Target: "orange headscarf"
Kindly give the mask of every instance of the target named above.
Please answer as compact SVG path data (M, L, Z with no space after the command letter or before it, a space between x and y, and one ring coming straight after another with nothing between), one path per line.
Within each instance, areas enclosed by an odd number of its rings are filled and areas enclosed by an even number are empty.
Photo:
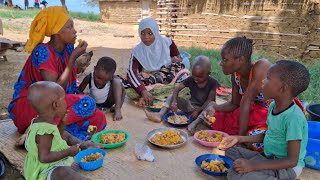
M25 47L25 51L29 53L31 53L33 50L38 44L43 42L45 36L51 37L50 36L58 33L63 27L66 23L70 17L67 12L65 8L61 6L53 6L48 8L47 8L39 12L32 22L30 29L29 35L29 39Z

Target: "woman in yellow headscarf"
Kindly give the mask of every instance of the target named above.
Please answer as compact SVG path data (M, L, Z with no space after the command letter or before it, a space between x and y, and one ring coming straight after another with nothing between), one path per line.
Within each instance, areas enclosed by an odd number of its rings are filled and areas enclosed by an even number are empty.
M37 81L53 81L57 83L65 89L66 93L65 99L67 104L68 116L66 130L69 132L64 132L63 137L67 134L72 140L73 144L78 144L82 141L86 141L88 134L87 130L89 125L96 126L97 131L104 129L106 125L106 117L101 111L97 110L93 99L88 96L74 94L77 90L76 79L76 67L75 65L76 59L86 51L87 46L86 42L80 43L75 49L74 46L77 36L77 31L75 30L73 21L68 14L64 7L50 7L40 11L33 21L30 28L29 39L25 48L26 52L31 53L24 66L17 81L14 86L14 93L11 102L8 107L8 111L12 120L17 128L19 133L24 133L30 125L32 120L38 115L30 105L27 98L29 86ZM68 179L66 175L72 175L71 169L59 168L55 168L58 166L51 167L51 165L57 161L57 159L51 158L50 169L47 163L41 163L37 169L25 167L25 174L27 179L36 179L53 178L65 174L61 179ZM51 148L48 143L47 152L38 152L49 156ZM83 147L96 146L88 140ZM43 44L44 36L50 37L49 42ZM30 150L35 154L34 158L37 159L37 151ZM55 119L55 123L59 125L60 119ZM48 113L48 119L52 114Z

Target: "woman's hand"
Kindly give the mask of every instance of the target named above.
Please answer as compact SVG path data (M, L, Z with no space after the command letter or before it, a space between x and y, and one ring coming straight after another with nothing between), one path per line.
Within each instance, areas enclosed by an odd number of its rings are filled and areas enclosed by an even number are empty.
M239 136L228 136L230 137L225 137L218 146L218 150L219 149L224 151L232 147L238 143L240 142L240 140Z
M153 105L154 98L153 97L150 92L149 92L146 90L145 90L141 92L142 96L142 97L145 103L145 105L150 106L148 105Z
M174 63L178 62L182 62L182 60L180 56L179 54L179 56L175 56L171 58L171 62Z
M88 45L86 41L82 41L84 42L78 44L78 45L73 51L71 55L72 58L71 59L75 62L77 58L86 52L86 49Z

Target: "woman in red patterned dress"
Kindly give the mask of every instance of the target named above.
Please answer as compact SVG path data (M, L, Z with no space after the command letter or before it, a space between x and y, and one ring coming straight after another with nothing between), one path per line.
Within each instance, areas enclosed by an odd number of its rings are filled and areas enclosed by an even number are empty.
M69 110L68 122L66 130L73 135L82 140L86 140L88 126L93 125L97 127L97 131L103 130L106 125L106 117L101 111L97 110L93 99L88 96L74 94L77 90L76 79L76 69L75 65L76 59L86 51L87 43L80 43L75 49L74 46L77 31L74 28L73 21L63 7L50 7L40 12L35 18L32 23L30 31L30 37L25 49L27 52L31 53L24 66L17 81L14 86L14 93L11 101L8 107L8 111L12 120L17 128L19 133L24 133L29 126L32 119L38 115L30 105L27 99L27 94L29 86L35 82L42 81L54 81L64 88L66 92L67 109ZM45 36L50 36L50 42L43 44L42 42ZM59 124L59 118L54 121Z

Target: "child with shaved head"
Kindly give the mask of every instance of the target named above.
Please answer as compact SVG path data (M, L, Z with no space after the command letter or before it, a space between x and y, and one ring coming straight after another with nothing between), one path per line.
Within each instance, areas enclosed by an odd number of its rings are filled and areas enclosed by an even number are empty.
M73 162L73 158L80 150L89 146L98 147L91 142L82 142L64 130L67 119L67 105L65 99L65 92L63 88L55 82L44 81L40 81L30 85L28 92L28 101L33 108L38 114L38 116L32 120L25 144L26 149L28 153L25 160L24 167L24 175L27 180L30 179L86 179L76 172L72 170L70 166ZM61 119L58 128L54 121Z
M146 114L149 120L157 122L161 122L161 117L170 109L175 112L179 109L184 112L191 115L191 117L195 120L192 124L189 130L193 131L196 125L203 119L202 112L207 106L211 101L215 101L216 97L216 89L219 85L217 81L214 78L210 77L211 63L208 57L204 56L199 56L195 58L195 61L192 68L192 75L188 78L182 83L177 86L174 91L172 96L169 97L166 101L166 103L159 113L155 113L146 111ZM191 99L187 100L178 96L180 91L187 87L190 89Z

